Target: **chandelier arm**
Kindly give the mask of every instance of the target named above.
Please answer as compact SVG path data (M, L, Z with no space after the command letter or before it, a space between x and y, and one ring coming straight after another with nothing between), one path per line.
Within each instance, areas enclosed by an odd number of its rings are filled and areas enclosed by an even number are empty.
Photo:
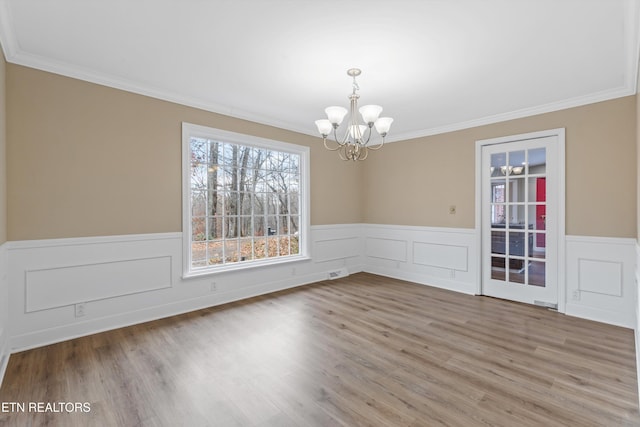
M362 161L360 160L364 160L368 157L369 151L368 147L362 147L365 149L361 151L360 155L359 155L357 160Z
M348 129L346 130L344 135L341 139L341 141L338 137L337 131L338 127L334 127L334 141L340 146L344 146L348 145L348 139L349 133Z
M371 138L372 132L372 127L367 125L368 129L368 132L367 136L366 141L363 142L363 145L367 145L369 142Z
M324 147L328 150L331 151L335 151L339 150L342 146L343 145L338 144L338 146L334 148L329 147L327 144L327 139L328 138L324 137L323 138Z
M382 138L382 142L379 144L371 146L367 146L368 149L375 151L380 149L385 143L384 138Z
M347 161L351 159L347 158L347 155L346 151L347 147L348 146L344 145L339 148L341 148L338 152L340 160Z

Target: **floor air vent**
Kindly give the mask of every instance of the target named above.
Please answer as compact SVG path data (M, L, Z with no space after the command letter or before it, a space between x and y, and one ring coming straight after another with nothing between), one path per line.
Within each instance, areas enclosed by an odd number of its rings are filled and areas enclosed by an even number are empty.
M348 276L349 274L346 268L342 268L340 269L328 272L328 279L332 280Z

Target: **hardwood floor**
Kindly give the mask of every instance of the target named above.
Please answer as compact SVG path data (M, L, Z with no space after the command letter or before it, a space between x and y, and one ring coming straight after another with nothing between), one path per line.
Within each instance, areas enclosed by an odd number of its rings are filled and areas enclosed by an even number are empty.
M32 413L19 411L0 413L0 426L358 426L625 426L640 425L635 367L633 331L566 316L542 308L483 297L465 295L362 273L352 276L82 338L12 355L0 394L0 402L89 402L91 412L61 413Z

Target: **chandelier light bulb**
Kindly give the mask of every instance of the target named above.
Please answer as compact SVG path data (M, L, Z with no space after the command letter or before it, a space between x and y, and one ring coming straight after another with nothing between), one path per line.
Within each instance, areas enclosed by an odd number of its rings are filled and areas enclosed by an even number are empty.
M347 115L348 111L346 108L337 106L326 107L325 112L331 124L339 126L342 122L345 116Z
M333 128L332 124L329 120L325 119L320 119L322 120L316 120L315 123L318 129L318 131L321 135L326 136L330 134Z
M381 117L376 120L374 124L377 132L382 136L386 136L388 132L393 121L393 118L385 117Z
M349 131L351 138L357 142L361 141L363 138L368 127L364 125L350 125L349 127Z
M377 120L379 116L383 109L381 106L375 105L364 105L366 106L360 107L359 111L362 116L365 123L370 126Z

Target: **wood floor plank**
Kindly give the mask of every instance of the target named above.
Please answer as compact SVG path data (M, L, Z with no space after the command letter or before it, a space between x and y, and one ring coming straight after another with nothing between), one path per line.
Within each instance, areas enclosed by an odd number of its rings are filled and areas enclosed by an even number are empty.
M0 425L15 426L307 426L623 426L640 425L633 331L563 315L543 308L491 298L466 295L369 274L361 273L337 280L324 282L64 342L12 355L0 393L0 402L90 402L90 413L0 413Z

